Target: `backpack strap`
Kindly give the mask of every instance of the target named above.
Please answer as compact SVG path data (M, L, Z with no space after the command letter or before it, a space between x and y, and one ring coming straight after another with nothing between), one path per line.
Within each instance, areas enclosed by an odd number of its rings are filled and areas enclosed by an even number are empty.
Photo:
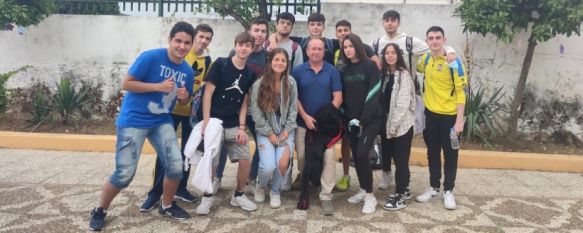
M372 46L374 51L378 56L379 54L379 45L380 37L378 38L377 39L373 41Z
M206 75L208 72L211 62L211 57L209 56L205 56L205 70L203 76L203 77L206 76Z
M428 64L429 60L431 57L430 53L428 53L427 52L426 57L424 60L424 69L426 72L426 68ZM425 84L422 89L423 94L425 91ZM425 79L427 79L426 76Z
M295 42L292 41L292 47L291 62L291 66L293 66L289 69L291 74L292 70L293 72L293 67L295 62L296 56L296 52L299 46L299 44ZM302 42L304 39L305 38L302 38Z
M413 68L412 59L413 51L412 53L413 47L413 37L409 36L407 36L406 39L406 49L408 53L409 71L411 77L414 77L414 85L416 94L420 94L420 85L416 72L414 72Z
M450 72L450 74L452 82L452 86L453 86L450 96L453 96L455 92L454 74L454 70L453 68L449 68Z
M327 38L325 39L326 47L328 48L328 52L330 56L330 57L334 58L335 51L333 50L334 46L334 44L332 40Z

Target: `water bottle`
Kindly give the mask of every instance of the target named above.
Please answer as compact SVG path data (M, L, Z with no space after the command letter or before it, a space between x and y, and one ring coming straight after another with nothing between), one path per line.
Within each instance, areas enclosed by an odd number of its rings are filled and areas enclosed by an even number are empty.
M460 144L458 136L453 127L452 129L451 127L450 132L450 137L452 149L456 150L460 148Z

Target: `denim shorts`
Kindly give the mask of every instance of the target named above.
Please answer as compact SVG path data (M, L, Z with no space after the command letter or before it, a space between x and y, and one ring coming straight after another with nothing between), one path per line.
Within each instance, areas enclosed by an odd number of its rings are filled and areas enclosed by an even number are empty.
M182 168L183 164L180 148L177 141L176 133L171 123L166 123L157 127L151 128L116 128L116 134L117 138L116 145L116 155L115 159L116 167L114 172L110 177L110 183L115 187L120 189L125 188L130 184L135 174L141 152L146 138L154 148L163 166L166 177L172 180L181 180L183 176Z

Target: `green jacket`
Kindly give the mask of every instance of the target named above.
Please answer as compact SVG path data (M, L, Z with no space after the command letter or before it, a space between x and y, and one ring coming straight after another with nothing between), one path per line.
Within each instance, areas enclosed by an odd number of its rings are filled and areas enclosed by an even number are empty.
M288 105L282 104L280 106L281 117L280 122L275 122L275 112L263 112L259 107L257 103L259 87L261 83L261 79L258 79L253 85L251 89L251 111L253 119L255 123L255 128L257 133L267 137L274 133L273 129L283 127L284 130L290 133L297 127L296 121L297 113L297 85L293 77L289 76L287 77L290 82L290 93ZM282 100L284 100L282 92Z

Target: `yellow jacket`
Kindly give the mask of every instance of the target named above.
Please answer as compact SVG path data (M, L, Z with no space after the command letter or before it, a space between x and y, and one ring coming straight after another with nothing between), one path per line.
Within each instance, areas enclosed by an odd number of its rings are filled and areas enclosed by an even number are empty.
M438 57L432 57L430 53L426 53L420 59L417 66L417 71L424 74L424 92L423 99L426 108L432 112L447 115L457 115L457 104L465 104L466 100L464 89L467 83L463 66L461 61L458 57L454 63L454 69L448 66L445 54Z
M185 60L194 70L194 81L193 92L196 92L201 85L209 67L206 66L209 65L210 67L210 57L207 50L204 51L202 55L198 56L192 49L185 58ZM191 101L187 102L189 103L183 105L176 101L175 107L172 114L183 116L190 116L191 112Z

